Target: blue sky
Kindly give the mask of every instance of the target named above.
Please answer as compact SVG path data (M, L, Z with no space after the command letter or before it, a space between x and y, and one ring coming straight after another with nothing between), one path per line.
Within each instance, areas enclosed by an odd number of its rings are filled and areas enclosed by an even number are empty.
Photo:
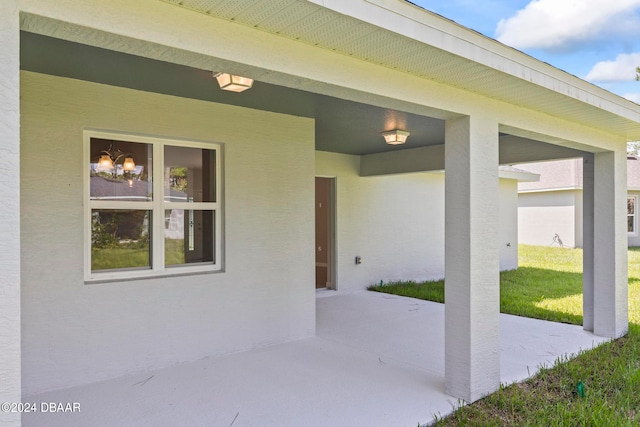
M635 81L635 67L640 65L640 0L419 0L410 0L422 7L520 50L538 59L629 99L640 104L640 82Z

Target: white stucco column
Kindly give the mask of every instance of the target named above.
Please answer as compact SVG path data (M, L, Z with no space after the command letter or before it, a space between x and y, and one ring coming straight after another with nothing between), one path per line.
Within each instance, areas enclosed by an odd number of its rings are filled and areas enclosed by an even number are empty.
M590 153L583 156L583 262L583 328L587 331L593 332L594 328L594 155Z
M0 66L0 157L2 161L0 165L0 402L21 402L21 330L20 307L20 167L19 146L20 142L19 101L19 17L17 0L1 0L0 5ZM21 421L20 414L0 411L0 426L19 426Z
M498 164L498 124L494 119L476 116L447 120L445 130L445 362L446 393L471 403L497 389L500 383L499 308L499 229L498 213L499 209Z
M594 158L594 235L593 256L593 330L596 335L611 337L623 336L628 330L628 289L626 212L627 187L626 176L626 147L620 143L620 148L613 152L595 153Z

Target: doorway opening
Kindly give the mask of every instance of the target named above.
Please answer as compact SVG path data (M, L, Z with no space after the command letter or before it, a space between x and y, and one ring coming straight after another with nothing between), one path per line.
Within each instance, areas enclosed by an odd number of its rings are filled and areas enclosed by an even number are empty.
M336 289L335 272L335 178L317 177L315 179L315 247L316 269L316 289Z

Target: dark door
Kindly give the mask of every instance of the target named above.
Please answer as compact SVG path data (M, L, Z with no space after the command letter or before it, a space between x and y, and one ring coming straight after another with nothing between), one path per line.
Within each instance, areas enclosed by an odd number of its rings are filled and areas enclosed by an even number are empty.
M317 178L315 180L315 220L316 224L315 231L316 275L316 288L324 288L331 287L331 262L332 258L331 237L331 216L332 208L331 204L332 196L332 178Z

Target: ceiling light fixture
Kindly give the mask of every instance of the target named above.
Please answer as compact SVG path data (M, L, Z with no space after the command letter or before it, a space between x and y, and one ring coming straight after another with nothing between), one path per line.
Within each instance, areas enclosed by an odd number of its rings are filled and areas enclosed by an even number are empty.
M238 92L242 92L252 87L254 80L250 78L219 72L218 73L214 72L214 77L216 78L221 89L229 91Z
M397 129L394 130L386 131L381 133L384 138L386 143L390 145L397 145L404 144L411 132Z

